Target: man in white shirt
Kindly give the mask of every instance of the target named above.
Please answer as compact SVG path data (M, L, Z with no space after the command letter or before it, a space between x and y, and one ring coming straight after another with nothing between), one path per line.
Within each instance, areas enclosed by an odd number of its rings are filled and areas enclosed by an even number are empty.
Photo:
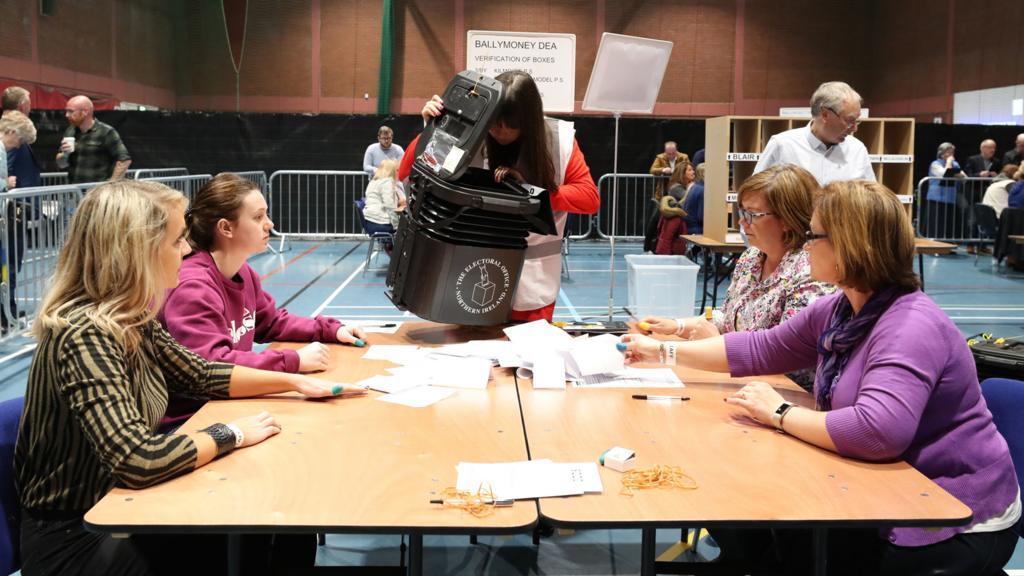
M808 170L823 187L832 181L857 179L876 180L866 149L863 143L853 136L859 126L862 100L859 94L844 82L835 81L822 83L810 98L812 120L806 126L786 131L771 137L755 168L754 173L760 172L771 166L779 164L794 164Z

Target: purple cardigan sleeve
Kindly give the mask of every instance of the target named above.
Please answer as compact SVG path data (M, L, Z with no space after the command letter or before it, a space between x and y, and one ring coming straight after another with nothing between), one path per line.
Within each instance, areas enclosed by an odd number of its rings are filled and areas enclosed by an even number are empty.
M217 289L201 279L191 279L183 282L170 294L163 307L163 315L167 330L178 342L209 361L225 362L260 369L287 372L298 372L299 358L295 350L265 350L260 353L236 349L225 328L227 324L224 314L224 301L216 297Z
M736 377L785 373L815 367L817 360L817 339L831 315L837 295L831 295L817 300L795 316L768 330L732 332L724 335L728 363L731 374Z
M290 315L285 308L277 308L272 296L263 290L258 275L246 265L245 269L256 295L256 314L255 341L260 342L285 341L337 343L337 330L343 326L337 319L320 316L313 318Z

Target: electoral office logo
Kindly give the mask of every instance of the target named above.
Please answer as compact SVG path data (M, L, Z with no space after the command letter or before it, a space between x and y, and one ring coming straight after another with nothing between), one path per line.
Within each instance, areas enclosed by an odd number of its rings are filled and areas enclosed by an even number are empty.
M499 260L492 258L484 258L475 261L465 267L456 280L455 289L456 300L463 309L472 314L484 314L492 311L499 307L507 298L510 291L510 274L507 267Z

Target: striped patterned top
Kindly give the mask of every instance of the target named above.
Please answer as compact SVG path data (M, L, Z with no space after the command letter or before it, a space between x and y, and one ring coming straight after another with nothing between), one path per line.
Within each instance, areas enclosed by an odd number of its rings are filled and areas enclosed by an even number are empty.
M198 398L226 398L232 365L210 363L179 345L155 320L142 328L143 337L139 355L131 361L112 337L86 318L81 309L67 316L72 325L40 340L31 365L23 413L15 451L15 474L21 507L43 514L82 515L115 485L131 488L147 487L193 470L197 453L194 443L185 435L155 433L167 405L168 389Z

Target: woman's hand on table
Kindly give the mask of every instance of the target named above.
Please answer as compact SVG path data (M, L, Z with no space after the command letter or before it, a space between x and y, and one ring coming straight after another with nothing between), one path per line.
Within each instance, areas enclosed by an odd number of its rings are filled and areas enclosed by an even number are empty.
M752 418L765 425L772 426L772 416L784 401L783 397L773 388L765 382L754 381L745 385L732 395L724 399L727 403L738 406L746 410Z
M626 364L645 362L658 362L660 359L660 347L662 342L651 337L638 334L626 334L621 337L621 343L625 345L624 355Z
M350 397L364 395L367 391L365 387L353 384L335 382L300 374L295 376L294 385L295 390L310 398Z
M330 356L328 348L324 344L317 342L313 342L297 350L299 358L299 373L305 373L322 371L327 369Z
M366 335L364 330L358 326L343 326L338 329L336 336L337 341L344 344L354 345L358 347L363 347L365 344Z
M262 412L255 415L238 419L229 424L235 426L242 432L243 438L240 448L251 446L259 443L274 435L278 434L281 430L281 426L276 421L274 417L268 412Z

